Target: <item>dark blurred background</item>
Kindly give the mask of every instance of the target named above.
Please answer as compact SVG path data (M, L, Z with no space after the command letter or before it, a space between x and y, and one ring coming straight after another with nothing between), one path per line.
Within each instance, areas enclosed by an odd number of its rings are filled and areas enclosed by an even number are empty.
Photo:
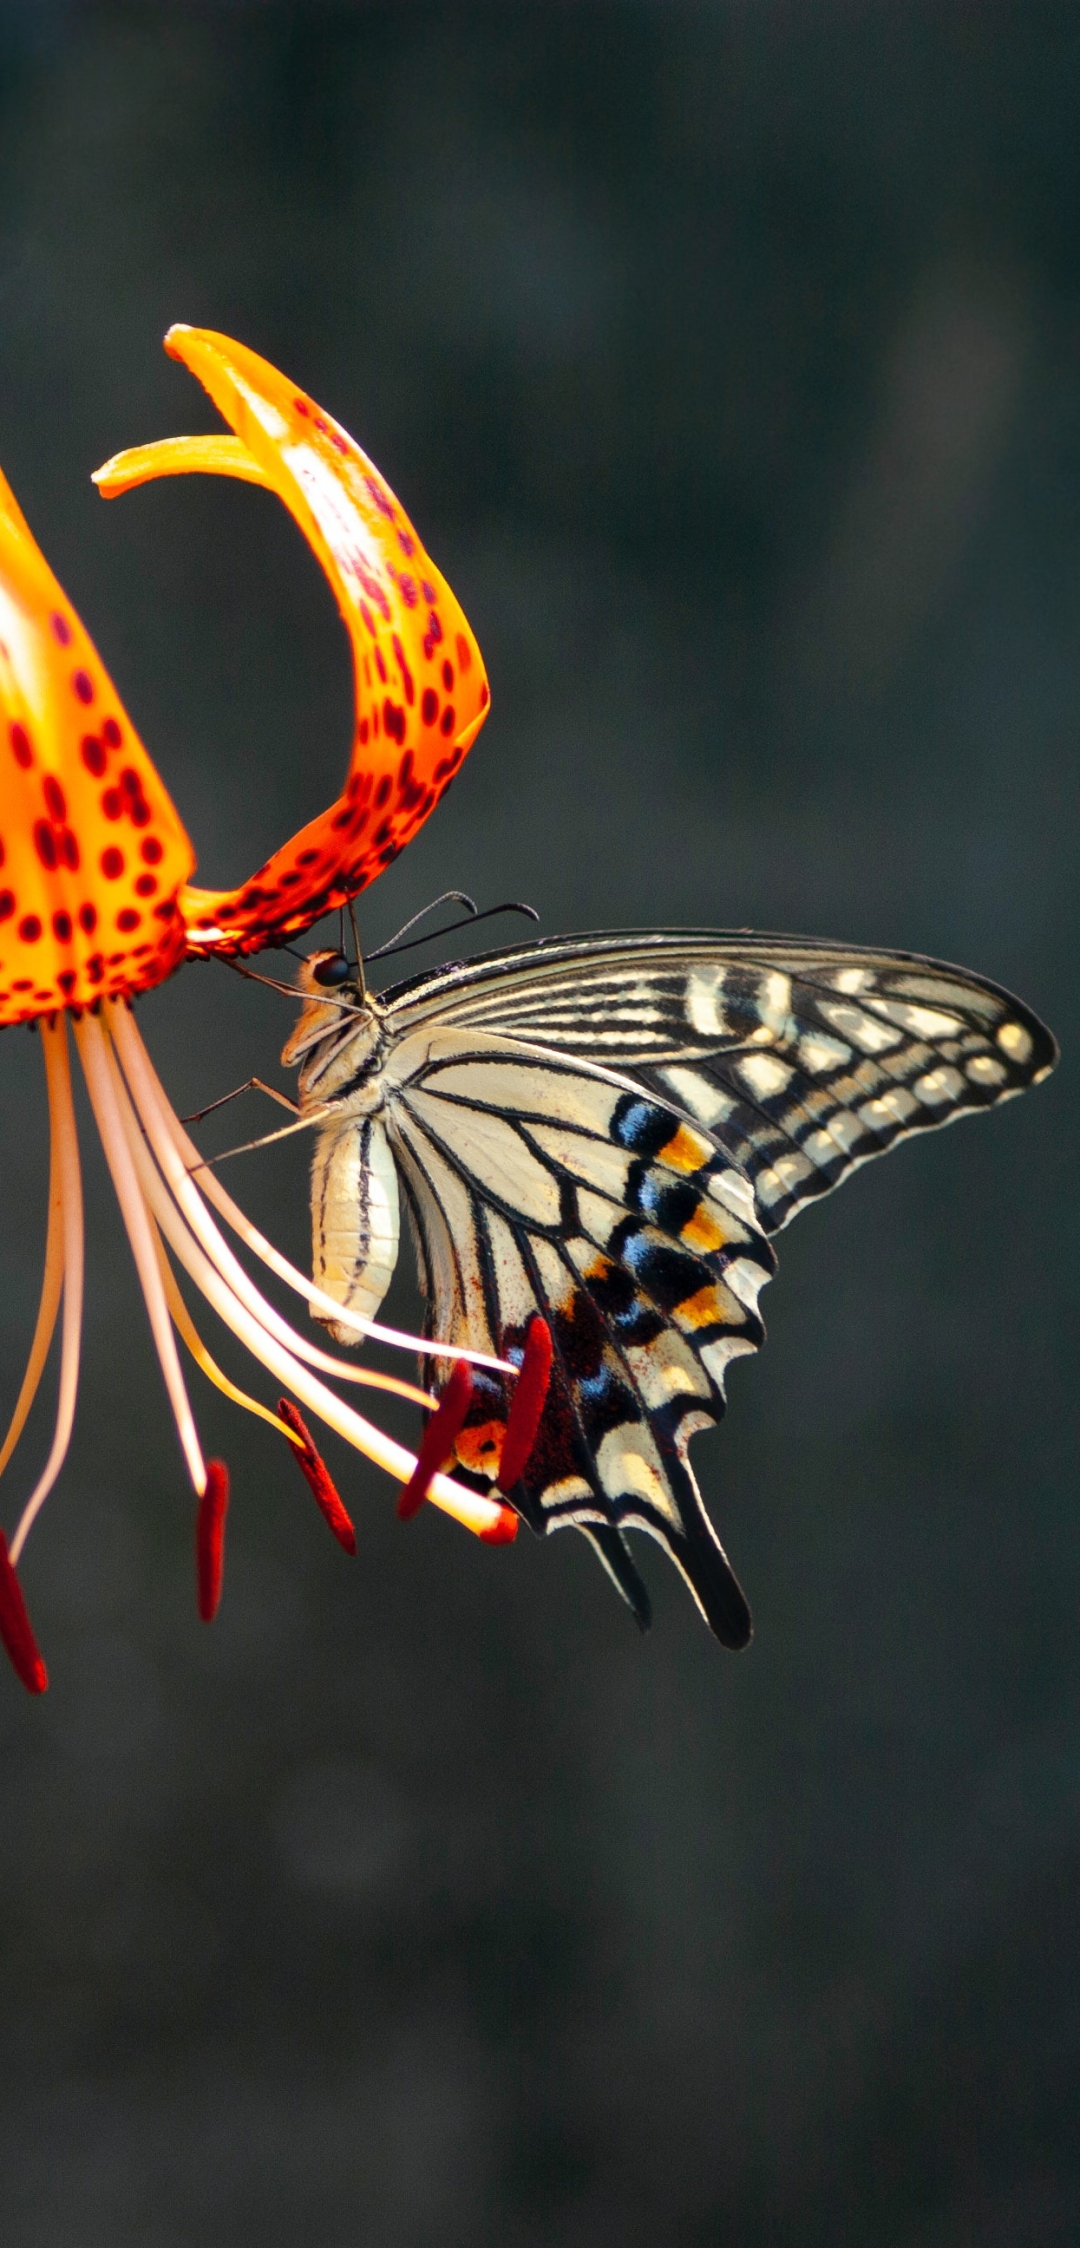
M1078 1914L1080 1904L1075 1123L1077 746L1080 658L1080 16L1073 5L858 5L116 6L11 0L0 13L0 457L41 543L89 626L194 836L204 880L237 880L337 791L349 743L350 664L329 593L284 511L251 488L194 478L102 506L87 475L118 446L215 421L158 340L174 318L224 328L270 356L353 430L390 478L465 605L490 665L494 712L449 802L359 910L371 945L447 884L533 900L547 928L742 923L914 947L964 961L1022 991L1066 1041L1059 1077L1027 1101L877 1165L783 1238L765 1357L735 1374L727 1426L695 1447L700 1477L757 1613L752 1652L725 1659L657 1551L644 1556L659 1615L642 1643L580 1539L486 1551L440 1517L396 1526L390 1487L333 1441L326 1448L359 1524L360 1560L344 1563L279 1442L192 1379L203 1434L234 1470L226 1599L212 1632L195 1620L188 1495L111 1190L88 1136L89 1306L78 1438L24 1570L54 1684L41 1704L0 1676L0 2143L4 2240L16 2248L353 2248L765 2248L1063 2248L1080 2237ZM193 969L145 1003L142 1025L181 1110L275 1067L290 1005L215 968ZM45 1225L45 1114L37 1043L11 1030L1 1048L0 1406L14 1399L33 1319ZM305 1256L305 1150L296 1142L236 1165L230 1182L294 1256ZM44 1406L7 1482L10 1527L49 1437ZM262 1125L252 1101L221 1123L217 1146Z

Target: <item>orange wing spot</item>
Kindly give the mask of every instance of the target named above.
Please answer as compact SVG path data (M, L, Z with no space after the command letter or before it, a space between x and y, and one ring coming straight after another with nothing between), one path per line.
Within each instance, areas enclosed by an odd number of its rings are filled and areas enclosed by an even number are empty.
M456 599L428 556L393 492L353 439L269 363L225 336L178 325L166 336L166 349L198 377L235 434L231 437L177 438L119 455L97 474L100 489L110 497L159 475L201 471L234 475L274 490L290 510L332 585L353 648L356 721L349 774L341 797L235 891L184 890L180 902L190 955L244 953L296 934L370 884L418 831L457 772L487 712L490 696L480 651ZM458 658L456 679L447 653L451 647Z
M501 1460L507 1425L502 1421L490 1420L481 1424L464 1427L457 1436L455 1449L457 1459L463 1467L473 1472L493 1476Z
M685 1124L680 1124L672 1139L660 1149L657 1160L666 1167L686 1173L691 1173L701 1168L715 1154L715 1149L698 1134Z
M713 1253L727 1243L732 1237L732 1232L721 1224L714 1210L702 1200L698 1205L693 1215L681 1230L681 1238L686 1245L699 1253Z
M680 1327L692 1331L720 1323L730 1323L719 1293L715 1286L708 1285L678 1305L674 1315Z
M101 996L136 992L163 980L183 957L183 932L175 902L194 865L194 854L175 809L122 707L96 650L49 569L5 482L0 476L0 920L0 1024L16 1023L65 1006L85 1006ZM153 891L162 893L145 939L146 868L154 865ZM106 955L100 948L118 935L122 942Z

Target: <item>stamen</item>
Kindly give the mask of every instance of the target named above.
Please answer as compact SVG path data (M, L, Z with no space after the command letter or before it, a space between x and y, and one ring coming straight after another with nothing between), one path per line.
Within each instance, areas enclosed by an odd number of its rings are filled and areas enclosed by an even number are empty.
M152 1216L150 1222L153 1231L167 1304L174 1324L195 1362L210 1381L233 1402L279 1430L281 1425L278 1416L231 1381L218 1366L203 1342L191 1318L168 1259L156 1221Z
M254 1357L353 1446L402 1483L407 1482L417 1462L412 1454L342 1401L300 1361L292 1347L283 1347L275 1330L284 1332L290 1346L300 1341L259 1294L218 1233L168 1135L163 1132L153 1109L143 1113L142 1123L167 1174L168 1186L156 1166L117 1071L114 1094L122 1129L128 1130L128 1151L146 1199L173 1250L209 1302ZM434 1503L479 1536L493 1531L497 1543L510 1532L499 1524L504 1513L517 1525L511 1511L486 1496L471 1493L444 1474L434 1476L428 1493ZM196 1226L209 1245L204 1250L195 1234ZM107 1045L108 1068L117 1068Z
M434 1474L449 1467L453 1459L456 1439L465 1421L472 1398L473 1380L469 1365L463 1360L458 1360L453 1367L435 1412L423 1434L416 1466L405 1488L399 1496L396 1509L399 1519L407 1521L416 1515L427 1500Z
M512 1395L497 1480L500 1489L509 1493L524 1473L535 1444L549 1387L553 1356L553 1342L549 1326L540 1314L534 1314L528 1327L520 1376Z
M93 1108L132 1250L164 1379L193 1485L200 1497L206 1489L206 1470L182 1375L149 1221L110 1072L108 1050L100 1022L87 1013L76 1026L75 1035Z
M47 1672L31 1626L23 1594L8 1552L6 1540L0 1530L0 1639L19 1678L30 1693L41 1693L47 1689Z
M70 1443L78 1388L83 1288L84 1240L81 1180L66 1031L63 1016L41 1024L60 1205L60 1236L63 1265L63 1309L58 1404L53 1440L44 1470L24 1508L11 1547L11 1564L17 1563L33 1523L60 1472Z
M199 1617L206 1623L213 1621L220 1602L223 1578L225 1521L229 1502L229 1476L227 1467L222 1460L207 1461L205 1488L198 1500L195 1532L197 1600Z
M368 1337L427 1356L465 1358L469 1363L516 1377L518 1368L495 1356L402 1333L344 1308L300 1272L254 1226L204 1161L170 1105L129 1009L120 1001L104 1003L108 1020L142 1124L171 1184L160 1144L162 1134L170 1141L188 1178L199 1172L198 1188L250 1250L313 1308L326 1313L337 1323L354 1328L359 1337ZM336 1371L344 1372L340 1361L332 1361Z
M288 1398L283 1396L277 1402L280 1419L299 1441L295 1455L320 1510L337 1541L350 1556L356 1557L357 1545L354 1526L327 1468L299 1411Z
M195 1181L179 1159L169 1135L161 1132L155 1118L134 1106L107 1040L104 1048L113 1084L113 1089L145 1195L153 1206L161 1185L171 1197L170 1208L179 1208L182 1223L190 1230L232 1292L254 1314L264 1328L302 1361L343 1379L387 1391L428 1409L431 1402L426 1393L407 1382L335 1358L299 1336L260 1292L233 1253L205 1207ZM147 1157L146 1140L156 1164Z
M6 1466L17 1444L35 1397L51 1344L62 1290L64 1249L63 1198L56 1104L49 1098L50 1137L50 1166L48 1223L43 1281L34 1336L18 1399L0 1455L0 1475ZM47 1071L51 1046L50 1027L46 1022L44 1029Z

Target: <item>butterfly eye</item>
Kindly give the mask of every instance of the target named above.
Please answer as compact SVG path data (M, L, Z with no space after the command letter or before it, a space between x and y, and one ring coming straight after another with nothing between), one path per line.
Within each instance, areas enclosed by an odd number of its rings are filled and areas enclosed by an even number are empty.
M324 987L337 987L347 981L352 973L351 965L342 953L327 956L313 970L314 981Z

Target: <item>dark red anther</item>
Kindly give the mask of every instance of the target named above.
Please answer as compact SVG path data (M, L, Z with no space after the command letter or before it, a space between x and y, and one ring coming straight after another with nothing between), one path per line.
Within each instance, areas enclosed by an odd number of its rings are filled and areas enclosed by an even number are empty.
M205 1491L198 1501L196 1521L196 1570L198 1611L201 1619L208 1623L214 1619L220 1602L223 1578L225 1521L229 1500L229 1473L224 1461L212 1460L207 1463L207 1481Z
M549 1387L553 1356L553 1344L550 1329L541 1315L535 1313L528 1328L521 1368L513 1390L497 1480L500 1489L508 1493L523 1475L534 1447Z
M298 1409L287 1397L278 1399L278 1416L300 1441L299 1447L290 1447L315 1499L316 1503L334 1536L348 1555L356 1557L357 1547L354 1526L327 1468Z
M420 1447L416 1468L398 1498L396 1511L401 1520L411 1519L426 1501L433 1477L451 1464L456 1440L466 1418L472 1398L473 1383L471 1369L465 1360L455 1362L439 1403L426 1427Z
M46 1668L35 1638L18 1578L9 1557L6 1538L0 1530L0 1639L20 1680L29 1692L37 1694L46 1690L48 1681Z

